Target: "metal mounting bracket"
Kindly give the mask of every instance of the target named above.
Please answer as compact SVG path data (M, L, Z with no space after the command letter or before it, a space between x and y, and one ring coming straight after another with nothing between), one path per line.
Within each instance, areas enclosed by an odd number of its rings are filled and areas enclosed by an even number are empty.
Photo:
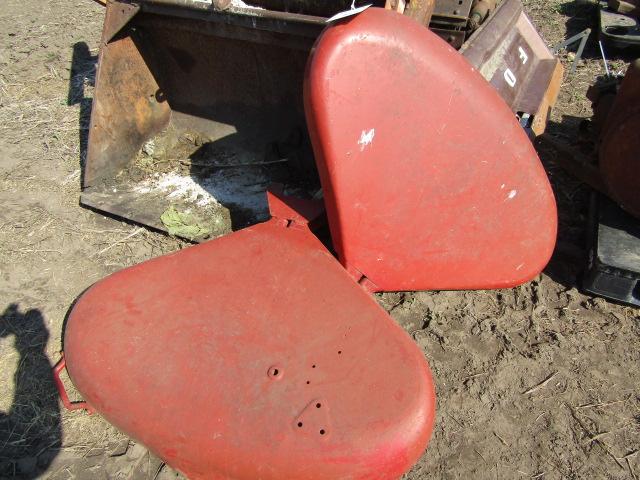
M579 41L580 43L570 71L570 75L574 73L576 69L578 61L581 59L586 43L591 32L591 28L587 28L587 29L581 32L558 44L553 48L553 53L556 54L561 50Z

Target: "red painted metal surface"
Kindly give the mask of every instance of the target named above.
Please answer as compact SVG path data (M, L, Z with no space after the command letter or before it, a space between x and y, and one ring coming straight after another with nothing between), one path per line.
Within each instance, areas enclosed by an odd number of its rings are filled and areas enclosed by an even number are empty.
M65 351L69 375L88 403L115 425L150 449L191 479L332 479L396 479L418 459L428 442L433 423L435 398L431 375L423 354L410 338L345 271L306 226L314 208L294 212L272 195L270 201L274 218L265 223L121 271L96 284L83 295L70 314L65 335Z
M370 289L379 290L470 289L510 287L531 279L545 266L554 248L556 233L556 207L548 179L531 144L506 104L483 78L460 55L430 31L394 12L372 8L325 31L318 41L308 65L305 86L305 108L321 178L333 241L342 263L354 277L365 277Z

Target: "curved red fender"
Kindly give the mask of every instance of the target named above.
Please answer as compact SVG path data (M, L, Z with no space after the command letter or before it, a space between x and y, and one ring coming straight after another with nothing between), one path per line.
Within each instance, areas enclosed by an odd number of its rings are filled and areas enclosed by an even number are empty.
M275 219L121 271L97 283L80 298L70 315L65 332L65 356L70 377L87 402L117 427L142 443L191 479L226 480L388 480L397 478L420 457L430 437L434 418L435 394L431 375L422 351L361 286L356 283L306 226L305 215L292 211L272 195L270 203Z
M322 183L332 237L341 262L355 278L364 277L373 290L474 289L508 287L523 283L538 274L550 259L556 236L556 208L550 184L530 141L503 100L466 60L433 33L403 15L371 7L362 13L326 30L319 39L309 61L305 83L305 110Z

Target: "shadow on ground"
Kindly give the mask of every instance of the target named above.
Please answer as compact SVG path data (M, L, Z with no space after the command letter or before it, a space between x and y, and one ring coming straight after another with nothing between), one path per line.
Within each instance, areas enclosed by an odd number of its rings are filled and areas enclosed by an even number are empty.
M58 453L61 445L61 423L57 392L52 372L52 367L45 353L45 349L49 335L40 310L33 309L22 312L17 304L10 304L0 316L0 338L13 337L15 350L18 356L17 367L14 376L14 390L13 401L8 411L0 413L0 478L8 478L34 479L49 466Z
M587 249L589 237L590 198L592 189L562 169L554 160L554 152L546 148L538 148L538 153L548 175L555 196L558 214L558 235L554 253L544 272L554 280L569 289L581 287L583 273L587 263ZM585 131L582 118L565 115L560 123L549 122L547 126L547 134L561 139L588 159L595 161L595 146L593 133Z
M98 57L98 55L92 55L86 42L78 42L73 45L73 49L67 101L67 106L79 105L80 109L78 130L79 134L79 144L80 156L79 160L81 172L81 185L83 182L84 167L88 146L88 136L92 105L92 98L85 93L85 86L94 87Z

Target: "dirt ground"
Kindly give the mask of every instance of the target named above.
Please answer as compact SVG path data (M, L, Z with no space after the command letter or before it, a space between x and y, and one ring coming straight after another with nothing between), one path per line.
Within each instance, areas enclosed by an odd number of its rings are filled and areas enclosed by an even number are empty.
M63 410L57 398L50 369L59 357L63 320L74 299L93 282L119 269L187 245L181 241L91 212L78 206L81 158L84 151L103 8L88 0L50 0L46 2L2 0L0 14L0 478L39 478L173 478L177 475L96 415ZM530 283L514 289L496 291L400 293L380 295L379 301L422 347L434 373L438 398L436 426L430 446L405 479L565 479L637 479L640 474L639 311L580 294L589 190L543 158L558 200L560 225L558 248L545 272ZM585 96L587 87L604 71L593 39L575 75L565 80L549 131L584 147L578 129L581 120L590 116L590 105ZM528 0L526 8L550 45L592 25L594 7L574 2ZM624 60L611 62L614 72L625 69ZM74 50L81 61L71 68ZM571 58L563 53L566 66Z

